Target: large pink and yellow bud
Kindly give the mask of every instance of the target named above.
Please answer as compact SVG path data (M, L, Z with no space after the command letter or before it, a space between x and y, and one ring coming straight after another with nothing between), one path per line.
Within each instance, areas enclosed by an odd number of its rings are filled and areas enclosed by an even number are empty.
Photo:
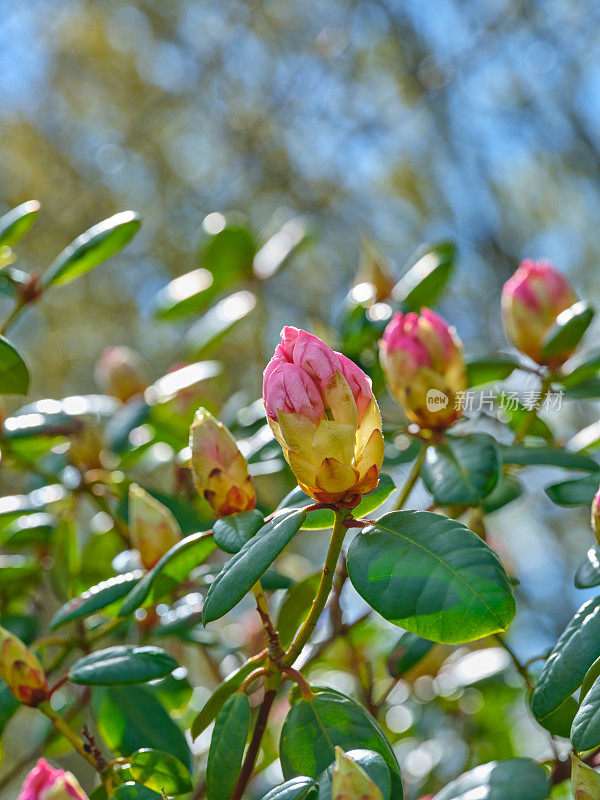
M236 441L225 425L216 419L204 408L200 408L196 413L194 422L190 430L190 447L192 452L190 464L197 490L209 504L218 518L253 509L256 504L256 495L246 460L239 450Z
M600 544L600 488L599 488L593 499L591 509L591 523L593 531L599 544Z
M38 659L33 652L29 650L21 640L5 629L0 626L0 676L13 694L22 704L34 707L48 699L49 689L45 673Z
M130 532L132 545L138 550L142 564L146 569L151 569L167 551L181 540L182 536L180 527L171 511L140 486L132 483L129 490L129 510Z
M571 757L572 764L571 781L571 787L574 800L598 800L600 797L600 774L591 767L587 765L576 755L572 752Z
M348 358L333 350L317 337L304 331L288 326L281 331L282 340L264 372L263 395L268 421L301 488L316 501L351 508L357 505L362 495L370 492L377 486L384 453L381 416L368 377Z
M514 274L504 285L502 293L502 314L507 337L516 348L537 363L558 366L568 359L577 347L571 347L560 353L553 354L550 360L543 356L543 347L545 338L561 313L576 303L578 299L565 277L548 262L525 259Z
M423 428L434 430L444 430L462 416L462 406L458 399L458 393L467 390L467 379L461 342L454 327L430 309L423 308L420 314L413 312L405 314L399 312L394 315L387 326L380 342L380 358L390 391L403 408L408 418Z
M73 774L61 769L55 769L44 759L39 759L38 763L28 774L22 787L17 800L88 800L87 796Z

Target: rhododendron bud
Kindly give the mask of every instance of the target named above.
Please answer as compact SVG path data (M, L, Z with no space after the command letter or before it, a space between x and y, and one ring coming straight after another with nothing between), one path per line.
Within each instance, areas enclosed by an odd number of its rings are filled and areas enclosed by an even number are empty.
M5 629L0 626L0 676L13 694L21 703L30 706L36 706L48 698L49 688L44 671L37 657L25 645L21 640Z
M147 569L151 569L166 552L182 538L180 527L170 510L137 484L131 484L129 491L129 512L131 539L134 547L139 551L142 564Z
M87 796L73 774L60 769L55 769L44 759L39 759L37 765L28 773L17 800L88 800Z
M462 416L462 405L458 400L458 393L467 390L467 379L461 342L454 328L432 310L423 307L419 316L416 312L395 314L387 326L380 342L380 357L390 391L403 408L408 418L423 428L435 430L445 430Z
M525 259L514 274L504 285L502 293L502 314L507 337L516 348L539 364L560 365L575 351L575 345L560 353L555 353L548 359L543 356L543 347L545 338L556 322L559 314L576 303L578 299L566 279L549 262Z
M336 758L331 783L331 800L384 800L381 791L374 782L357 762L345 755L340 747L336 746L335 750Z
M95 366L94 375L96 382L101 390L125 403L133 397L142 394L149 384L149 376L147 367L139 354L128 346L113 346L105 349L102 353Z
M190 446L192 452L190 464L197 489L210 505L218 518L253 509L256 503L256 497L252 480L248 473L248 464L239 450L235 440L225 425L216 419L204 408L200 408L197 412L190 430Z
M357 365L341 354L334 351L316 336L289 326L282 330L282 339L264 372L263 395L268 421L301 488L317 501L349 508L355 507L363 494L371 492L378 484L384 449L380 411L372 392L370 380Z
M575 754L571 754L572 763L571 784L574 800L598 800L600 797L600 774L592 768L588 766Z
M591 511L591 520L592 528L594 532L599 544L600 544L600 488L599 488L592 502Z

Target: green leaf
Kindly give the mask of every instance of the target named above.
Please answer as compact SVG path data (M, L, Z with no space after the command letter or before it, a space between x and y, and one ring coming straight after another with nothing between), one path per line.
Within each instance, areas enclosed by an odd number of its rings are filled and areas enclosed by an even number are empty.
M21 704L13 694L4 681L0 678L0 736L2 733L6 725L12 717L21 706Z
M595 460L583 454L545 446L500 445L502 459L505 464L525 466L532 465L545 465L585 471L598 471L600 466Z
M195 357L199 357L214 348L231 329L254 310L256 303L256 296L248 290L241 290L221 300L190 327L186 336L186 344Z
M311 242L312 236L308 233L306 222L303 218L298 216L288 220L261 246L254 257L253 268L254 275L261 280L265 280L271 277L281 269L301 247Z
M0 248L4 246L12 247L29 231L36 219L40 209L40 203L36 200L31 200L25 202L14 208L0 218Z
M590 690L597 679L600 675L600 656L592 665L588 671L582 683L579 699L581 702Z
M583 699L572 724L571 733L571 740L573 747L576 751L581 752L593 749L600 745L600 680L596 680Z
M518 498L523 494L523 488L518 479L510 475L503 475L500 481L493 490L482 502L481 507L486 514L496 511Z
M8 341L5 337L0 336L0 394L10 395L15 394L28 394L30 383L30 376L28 368L25 362L12 343Z
M579 301L564 311L558 316L555 324L548 332L544 338L541 355L547 359L573 349L578 345L594 316L594 309L587 303Z
M320 572L304 579L293 585L286 594L279 610L277 628L282 645L286 648L290 645L296 632L306 617L316 594L321 578Z
M546 800L550 795L550 787L546 772L541 765L528 758L515 758L504 761L498 761L479 766L456 779L435 795L433 800L466 800L471 797L489 800Z
M575 588L584 589L591 588L600 585L600 546L596 544L589 548L584 558L578 568L575 575L574 582Z
M291 540L300 528L305 518L305 513L301 508L277 513L275 517L260 529L223 568L210 586L204 605L203 619L205 625L221 617L233 608L253 586Z
M600 397L600 378L593 378L573 386L566 387L563 392L565 398L574 400L581 399L596 399Z
M518 402L515 409L507 400L504 404L500 403L500 407L503 415L508 421L508 426L515 432L520 431L526 420L530 415L530 410ZM529 429L528 436L542 439L547 442L554 442L554 436L551 430L545 421L537 415Z
M162 677L178 667L177 661L161 648L150 646L118 645L94 652L79 659L70 667L69 680L74 683L84 685L115 685L141 683Z
M40 512L19 517L15 520L7 525L3 532L4 546L10 548L16 548L27 547L33 545L47 545L50 541L57 524L57 520L55 516L47 513Z
M208 699L194 720L191 731L193 739L197 738L216 717L226 700L239 688L246 677L257 668L257 664L255 660L251 659L228 676L223 683L222 682Z
M147 748L143 748L133 753L129 758L129 772L135 781L157 792L163 791L167 794L177 795L189 792L193 789L189 771L178 758L167 752Z
M582 477L549 485L545 487L545 491L548 496L554 503L564 506L591 505L593 498L598 489L600 482L597 472Z
M219 291L228 286L250 277L252 273L253 261L257 247L253 233L241 223L234 221L228 220L225 228L211 235L207 239L200 256L201 265L209 270L213 274L216 287Z
M434 646L434 642L423 638L413 633L406 631L402 635L395 646L390 655L387 662L388 670L391 676L397 678L401 677L424 658Z
M452 644L469 642L506 629L515 614L515 604L507 574L495 553L476 535L461 523L430 512L400 511L387 514L354 538L348 552L348 571L351 582L362 597L387 620L427 639Z
M167 320L175 320L203 310L214 296L215 292L213 276L209 270L202 268L186 273L174 279L159 291L154 298L153 303L154 314L158 319Z
M422 478L428 490L432 493L437 504L442 505L476 505L491 493L497 484L501 473L501 461L498 446L493 438L486 434L474 434L462 437L448 437L446 442L428 448L422 471Z
M563 386L568 387L574 386L597 376L600 369L600 351L596 351L583 358L579 358L575 363L567 362L571 369L557 379Z
M153 695L150 689L144 686L130 685L95 687L92 691L92 704L99 731L108 748L123 756L127 756L141 748L148 747L170 753L178 758L182 763L191 769L191 755L185 736L169 715L162 704Z
M494 382L501 381L509 377L512 372L519 367L519 362L509 355L499 354L469 361L466 365L467 371L468 386L471 387Z
M261 800L316 800L318 789L316 782L312 779L306 776L298 776L287 781L280 785L275 787L264 796Z
M235 554L251 539L264 524L264 516L259 510L253 510L231 515L216 520L213 526L213 533L216 545L225 552Z
M38 583L41 577L41 568L38 559L22 555L4 555L0 554L0 586L6 594L18 596L29 590L32 585Z
M383 800L389 800L392 788L390 771L383 757L376 751L365 749L355 749L345 753L346 757L351 759L359 765L380 790ZM319 791L318 800L332 800L332 779L335 761L325 770L319 779Z
M50 623L50 630L54 630L72 620L79 619L105 608L128 594L141 578L143 574L142 570L137 570L110 578L90 588L79 596L68 601L54 614Z
M150 605L179 586L187 577L194 568L203 563L213 550L215 546L213 538L210 533L201 532L185 538L169 550L149 572L138 582L127 596L119 612L119 616L127 616L142 605Z
M440 242L433 245L420 247L412 258L418 259L402 277L393 289L393 299L404 304L409 310L420 311L422 306L432 307L444 290L453 270L456 256L456 248L452 242Z
M281 732L280 745L281 768L286 779L297 775L305 775L316 779L335 759L335 745L339 746L345 751L360 749L372 750L382 756L390 772L392 785L391 800L403 800L402 784L398 764L392 748L376 721L358 703L333 689L312 687L317 692L311 700L300 699L291 708L286 718Z
M542 720L562 705L581 685L586 674L594 662L600 655L600 595L582 605L564 631L544 665L533 694L531 702L532 711L538 720Z
M553 736L560 736L568 739L570 736L570 732L573 721L579 707L578 703L574 697L569 697L562 705L542 720L538 720L539 724Z
M94 226L83 233L58 255L42 278L44 287L63 285L69 283L76 278L87 272L125 247L137 232L141 224L139 217L132 210L118 213Z
M150 788L134 782L128 782L117 787L111 795L109 800L161 800L162 795Z
M54 567L51 573L51 578L55 592L61 598L65 599L71 597L74 592L81 566L81 561L78 546L77 536L73 521L68 518L63 518L56 527L52 544L52 554L54 561Z
M229 800L235 787L240 772L243 755L249 733L251 712L248 697L243 693L236 693L226 701L217 717L209 751L206 773L207 794L208 800Z

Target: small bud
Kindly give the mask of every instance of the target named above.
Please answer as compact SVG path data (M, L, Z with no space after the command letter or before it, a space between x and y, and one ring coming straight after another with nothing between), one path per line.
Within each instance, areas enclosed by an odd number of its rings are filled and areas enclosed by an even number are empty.
M142 564L147 569L151 569L166 552L182 538L181 530L175 518L169 509L137 484L131 484L129 491L129 512L131 540L134 547L139 551Z
M27 775L17 800L88 800L87 796L73 774L60 769L55 769L44 759L39 759L37 764Z
M593 499L591 509L591 525L599 544L600 544L600 488L599 488Z
M143 394L149 383L149 376L147 367L139 354L131 348L124 346L113 346L105 349L102 353L95 366L94 375L97 384L101 390L125 403L133 397Z
M331 800L384 800L381 791L358 763L344 754L343 750L337 745L335 751L336 759L331 782Z
M459 392L464 392L468 386L461 342L454 328L438 315L429 309L423 308L420 315L414 312L403 314L399 312L394 315L385 330L380 343L380 357L390 391L403 408L408 418L423 428L434 430L445 430L463 415L461 404L457 402Z
M354 285L369 284L372 288L372 300L376 302L382 302L390 299L397 279L393 276L393 266L372 242L364 241L362 245L361 259Z
M13 694L22 704L35 707L48 698L49 690L48 683L43 669L37 657L25 645L21 640L5 629L0 626L0 676Z
M590 767L583 763L577 755L571 753L572 764L571 783L574 800L598 800L600 797L600 774Z
M549 262L525 259L514 274L504 285L502 292L502 314L507 337L516 348L537 363L542 364L549 363L542 354L545 337L557 321L559 314L576 303L578 299L568 282ZM552 366L557 366L565 362L575 350L576 346L552 356Z
M190 430L190 445L192 453L190 465L197 490L209 504L218 518L253 509L256 503L256 497L252 480L248 473L248 465L230 431L204 408L200 408L196 413L194 422Z
M363 494L371 492L378 484L384 449L381 417L369 379L359 367L342 354L334 351L317 337L304 331L288 326L281 331L282 340L264 372L263 395L268 421L301 488L318 502L334 504L347 508L355 508Z

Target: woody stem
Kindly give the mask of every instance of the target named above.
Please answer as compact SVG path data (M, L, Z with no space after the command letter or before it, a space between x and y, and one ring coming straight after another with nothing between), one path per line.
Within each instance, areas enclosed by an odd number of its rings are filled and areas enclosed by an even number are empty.
M394 508L397 511L402 509L407 501L419 477L427 451L427 445L422 443L421 448L416 460L413 465Z
M54 726L70 743L73 747L94 769L98 770L98 765L92 753L87 751L82 741L74 732L58 713L47 703L41 703L38 707L51 721Z

